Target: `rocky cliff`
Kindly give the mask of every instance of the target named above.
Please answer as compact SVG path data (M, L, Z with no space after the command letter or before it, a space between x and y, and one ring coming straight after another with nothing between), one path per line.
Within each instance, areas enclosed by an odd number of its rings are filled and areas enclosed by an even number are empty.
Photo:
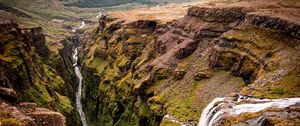
M84 86L83 102L85 111L88 117L88 124L97 125L176 125L180 122L192 125L196 125L203 109L215 97L225 96L235 92L252 97L267 98L300 97L299 78L299 38L300 26L298 18L277 16L290 11L276 7L267 7L271 10L260 7L224 6L196 6L190 8L184 17L165 24L149 20L141 20L129 22L111 17L102 17L99 21L99 26L86 32L83 44L84 54L83 60ZM227 125L242 123L245 119L238 120L228 120ZM285 124L281 119L269 121L270 125L277 124ZM162 118L166 115L171 115L177 122L169 118ZM291 124L299 124L298 120L292 119ZM245 118L247 119L255 118L254 116Z
M72 67L68 67L69 61L67 55L63 55L67 49L63 48L60 56L52 56L45 42L45 38L41 27L33 28L20 28L17 23L8 21L0 23L0 94L0 111L0 125L47 125L51 126L64 125L79 125L80 123L72 101L74 92L73 86L76 86L76 81L72 82L72 78L76 77L71 73ZM66 71L57 71L63 69Z

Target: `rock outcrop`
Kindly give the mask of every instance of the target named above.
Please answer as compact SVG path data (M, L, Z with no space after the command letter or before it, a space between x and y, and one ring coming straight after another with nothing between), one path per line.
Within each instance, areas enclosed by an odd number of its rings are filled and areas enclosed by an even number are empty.
M70 99L76 90L71 88L76 85L72 80L72 71L64 71L69 74L63 75L57 71L62 69L66 70L67 66L62 66L68 64L67 60L59 60L67 57L58 56L54 57L50 52L45 42L45 37L40 27L36 28L20 28L17 23L9 21L0 23L0 92L0 97L1 103L6 104L6 108L0 109L2 111L7 110L8 116L4 116L0 120L5 125L13 125L16 120L22 120L23 116L29 119L29 122L16 121L22 125L31 125L31 123L37 125L79 125L76 112ZM19 102L31 102L36 104L32 106L37 106L41 108L48 108L46 109L37 109L33 111L22 112L24 107L13 107L25 105ZM9 111L10 105L14 111L20 111L20 117L11 115ZM73 70L71 64L69 69Z
M0 107L1 111L0 116L0 124L5 126L6 125L13 125L32 126L38 126L42 125L49 126L65 126L66 124L66 119L61 113L55 112L52 111L44 108L38 108L36 103L21 103L15 106L11 105L10 104L3 101L0 101Z

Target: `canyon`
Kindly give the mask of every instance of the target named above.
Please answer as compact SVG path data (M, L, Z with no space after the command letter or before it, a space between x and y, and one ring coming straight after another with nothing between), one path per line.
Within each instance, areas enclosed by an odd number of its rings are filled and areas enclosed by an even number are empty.
M296 126L300 124L300 47L300 29L299 2L295 0L252 0L248 1L242 0L233 1L227 0L202 0L204 1L151 5L143 6L126 10L121 9L106 12L91 8L86 9L75 7L71 4L60 9L64 10L69 17L63 19L44 19L25 9L21 6L9 7L14 4L0 4L0 13L3 17L0 28L0 126L22 125L71 126L129 126L133 125L146 126L176 126L180 125L191 126L246 126L251 125L264 126L283 125ZM30 19L34 20L43 27L34 27L27 24ZM73 3L79 6L90 3L75 3L78 1L62 1ZM6 17L6 13L16 14L18 18ZM80 10L91 17L79 15L76 10ZM60 6L67 5L54 1L55 5ZM52 3L47 9L52 8Z

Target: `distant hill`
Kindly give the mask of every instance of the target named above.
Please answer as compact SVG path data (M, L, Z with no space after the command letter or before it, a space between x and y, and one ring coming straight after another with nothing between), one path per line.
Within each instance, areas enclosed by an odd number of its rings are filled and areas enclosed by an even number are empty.
M83 7L81 8L85 7L89 8L98 7L105 7L116 6L121 4L132 3L151 4L155 4L156 3L149 1L151 0L82 0L84 1L80 1L69 3L65 3L65 6L72 6Z
M178 2L198 1L201 1L199 0L64 0L64 2L67 2L63 5L68 6L75 6L83 8L89 8L104 7L108 7L115 6L123 4L132 3L136 3L152 5L158 4L162 4Z

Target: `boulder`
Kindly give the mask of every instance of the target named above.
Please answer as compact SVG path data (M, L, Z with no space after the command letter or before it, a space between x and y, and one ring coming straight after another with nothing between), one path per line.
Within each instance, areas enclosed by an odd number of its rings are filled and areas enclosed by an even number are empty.
M155 30L157 25L157 22L156 21L148 20L137 20L139 21L132 22L127 24L127 25L135 28L144 29L150 29Z
M175 80L179 80L183 79L183 78L186 73L186 71L182 70L175 70L174 77Z
M203 79L205 79L209 78L209 77L208 73L201 71L199 72L194 74L194 80L199 81Z
M29 113L27 114L29 115L34 119L37 125L50 126L65 126L66 120L66 118L60 113L51 111L47 109L41 108L37 108L36 111Z
M37 108L37 104L36 103L24 102L22 104L21 102L18 106L21 108L22 108L23 111L27 113L35 111Z
M11 102L15 102L17 100L18 96L14 89L10 88L8 88L0 87L0 95L3 99L8 101Z

